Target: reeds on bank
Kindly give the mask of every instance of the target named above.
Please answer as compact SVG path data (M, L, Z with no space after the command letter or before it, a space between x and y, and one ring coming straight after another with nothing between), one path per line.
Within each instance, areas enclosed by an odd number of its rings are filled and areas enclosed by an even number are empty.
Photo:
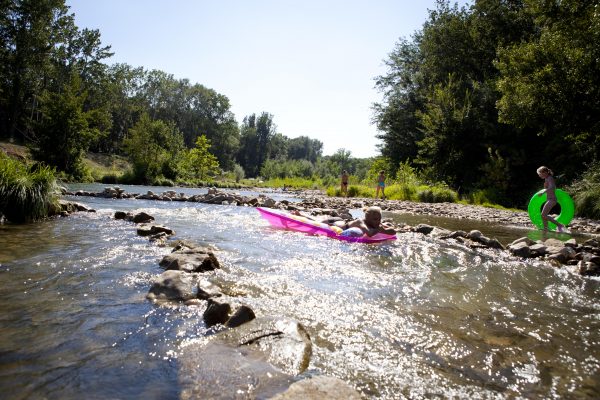
M14 223L20 223L39 220L57 212L60 208L58 204L59 192L54 170L47 166L40 164L27 164L9 157L0 151L0 213L8 220Z

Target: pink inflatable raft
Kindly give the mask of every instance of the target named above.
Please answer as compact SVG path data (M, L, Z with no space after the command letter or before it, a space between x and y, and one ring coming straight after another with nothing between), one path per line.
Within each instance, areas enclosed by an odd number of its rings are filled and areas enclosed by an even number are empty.
M338 227L332 226L279 210L275 209L267 209L258 207L257 209L260 213L262 217L266 219L272 226L276 227L305 233L315 235L321 235L344 241L364 243L379 243L394 240L396 240L396 235L391 235L380 233L370 237L366 235L359 237L340 236L342 229Z

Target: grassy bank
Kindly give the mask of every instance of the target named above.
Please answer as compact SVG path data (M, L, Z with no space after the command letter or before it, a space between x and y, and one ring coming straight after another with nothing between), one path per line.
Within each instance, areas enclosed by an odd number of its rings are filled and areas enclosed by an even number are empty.
M18 223L39 220L56 213L59 209L58 200L59 194L54 171L49 167L38 164L28 164L8 156L4 152L0 152L0 212L11 222Z

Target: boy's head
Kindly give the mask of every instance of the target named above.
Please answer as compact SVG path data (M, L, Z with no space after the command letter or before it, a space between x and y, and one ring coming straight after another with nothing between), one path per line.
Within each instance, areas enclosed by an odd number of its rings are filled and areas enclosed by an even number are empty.
M366 225L371 228L375 228L379 227L381 222L382 216L382 211L380 207L375 206L371 206L365 210L365 216L364 220Z

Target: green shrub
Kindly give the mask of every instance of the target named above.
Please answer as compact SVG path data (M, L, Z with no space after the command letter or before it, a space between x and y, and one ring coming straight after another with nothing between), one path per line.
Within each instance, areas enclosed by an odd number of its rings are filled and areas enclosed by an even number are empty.
M505 203L505 196L500 190L492 188L485 188L487 189L478 190L470 193L466 195L466 199L470 204L481 205L489 205L494 204Z
M124 174L118 177L117 183L124 184L138 184L142 182L138 181L136 176L133 170L131 169L127 169Z
M166 178L163 176L157 176L152 183L152 186L165 186L170 187L175 186L174 182L170 179Z
M446 187L432 186L434 187L420 186L417 190L417 199L422 202L431 203L436 203L449 202L453 203L458 201L458 197L457 193L450 189Z
M422 190L417 193L417 197L418 201L428 203L432 203L434 202L434 198L433 191L430 189L425 189L423 190Z
M11 222L18 223L39 220L57 212L60 208L58 201L59 192L54 169L41 164L35 164L28 166L16 160L12 159L0 152L0 211Z
M347 193L348 193L348 197L359 197L360 193L360 189L358 186L352 185L350 186L349 187Z
M456 192L448 188L434 188L434 202L445 202L454 203L458 201L458 196Z
M106 184L114 184L118 183L118 176L115 174L109 174L102 176L101 180L100 178L101 183Z
M579 179L575 181L567 189L572 196L575 204L575 209L578 216L596 219L600 219L600 161L597 161L590 164L587 169Z
M234 174L236 183L238 183L242 180L243 180L245 176L245 172L242 166L238 164L234 164L233 173Z
M326 190L326 195L330 197L338 197L341 195L341 191L340 188L336 188L332 186L328 186Z
M385 188L386 198L390 199L399 200L416 200L417 198L416 194L417 190L414 185L404 184L395 184L389 186Z

